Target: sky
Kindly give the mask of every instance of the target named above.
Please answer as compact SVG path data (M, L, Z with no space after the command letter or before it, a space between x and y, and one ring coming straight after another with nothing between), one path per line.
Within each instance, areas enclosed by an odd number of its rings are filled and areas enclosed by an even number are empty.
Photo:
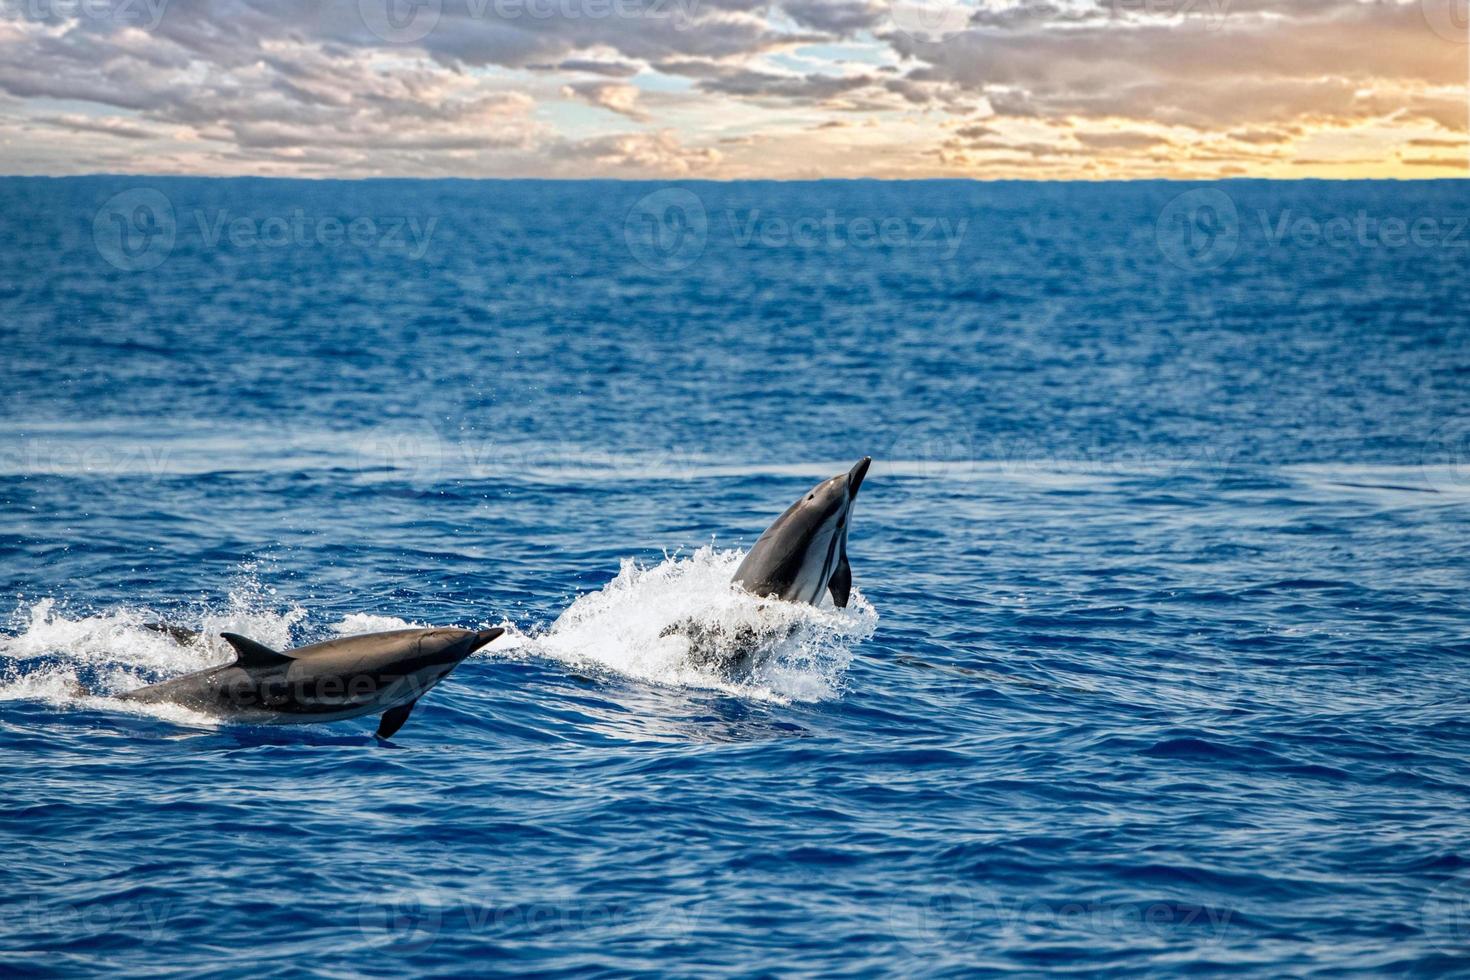
M1065 179L1272 177L1438 177L1466 175L1470 21L1466 0L1024 0L123 0L0 0L0 172L12 174L142 173L358 177L385 176L705 178L938 177Z

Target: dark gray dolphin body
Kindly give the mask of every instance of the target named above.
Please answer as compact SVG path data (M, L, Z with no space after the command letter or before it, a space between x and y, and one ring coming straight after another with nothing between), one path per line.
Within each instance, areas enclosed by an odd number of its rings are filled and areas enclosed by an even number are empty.
M872 460L866 456L848 471L825 480L793 503L759 538L733 575L733 581L755 595L818 605L823 593L829 590L837 607L846 607L850 597L852 578L847 555L847 537L855 498Z
M341 638L280 652L233 633L221 634L238 653L235 661L120 695L121 699L152 703L175 703L191 709L253 724L310 723L340 720L372 713L383 713L377 736L388 739L403 726L418 698L444 678L466 657L505 632L501 627L478 631L450 628L429 628L391 631Z

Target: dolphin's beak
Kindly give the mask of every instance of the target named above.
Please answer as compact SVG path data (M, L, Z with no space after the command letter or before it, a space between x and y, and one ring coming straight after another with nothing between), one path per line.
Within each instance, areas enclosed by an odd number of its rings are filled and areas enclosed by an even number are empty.
M470 646L470 652L474 652L500 636L505 632L504 628L496 627L477 632Z
M851 469L847 477L847 486L849 499L855 498L871 463L871 457L865 456Z

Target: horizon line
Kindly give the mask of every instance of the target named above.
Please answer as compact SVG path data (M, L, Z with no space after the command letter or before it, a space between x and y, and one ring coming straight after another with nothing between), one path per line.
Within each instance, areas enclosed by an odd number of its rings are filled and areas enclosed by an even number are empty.
M1114 184L1207 183L1246 182L1292 184L1308 182L1327 183L1403 183L1470 182L1470 176L1280 177L1237 175L1210 177L1060 178L971 177L965 176L921 177L765 177L723 178L699 177L541 177L444 175L436 176L390 175L356 176L156 173L103 172L81 174L0 174L0 180L83 180L105 178L128 178L140 180L231 180L357 182L375 181L539 183L714 184L788 183L876 183L899 184L936 183L1011 184Z

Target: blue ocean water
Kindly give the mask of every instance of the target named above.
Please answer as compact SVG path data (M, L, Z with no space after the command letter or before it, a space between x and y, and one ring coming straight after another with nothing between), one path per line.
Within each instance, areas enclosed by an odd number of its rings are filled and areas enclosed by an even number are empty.
M0 837L5 859L0 971L32 975L599 975L1402 974L1470 973L1470 670L1470 324L1464 306L1470 202L1463 182L1187 184L324 182L113 178L0 180L0 575L9 610L0 640ZM226 659L142 629L153 618L285 644L412 623L511 628L426 697L392 745L375 744L372 719L305 727L233 727L173 709L124 709L104 696ZM732 679L693 666L660 629L682 615L724 608L732 564L791 499L869 453L849 546L859 596L848 609L790 612L800 626L771 663Z

